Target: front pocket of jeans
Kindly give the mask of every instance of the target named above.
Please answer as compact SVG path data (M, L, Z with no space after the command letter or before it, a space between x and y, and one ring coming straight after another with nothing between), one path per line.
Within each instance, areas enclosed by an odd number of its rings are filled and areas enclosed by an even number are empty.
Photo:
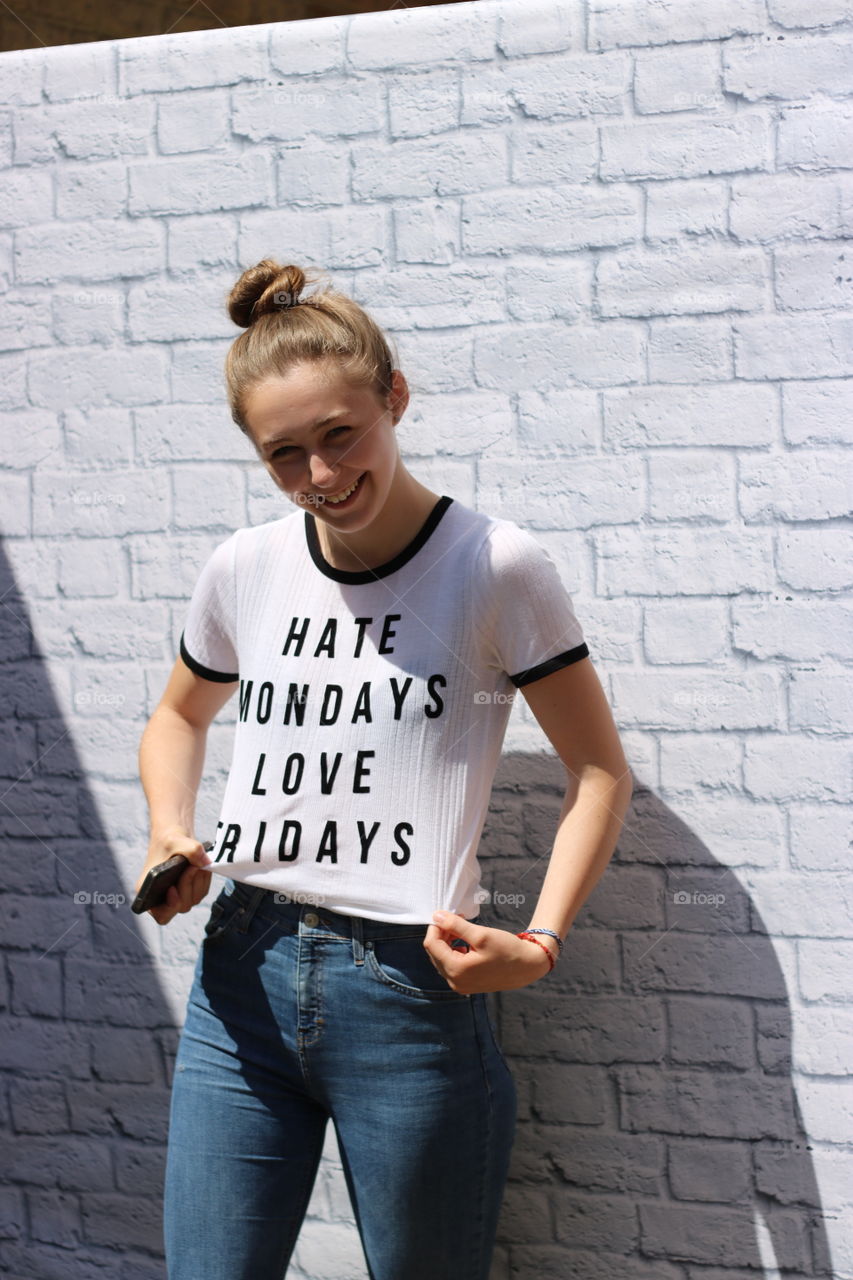
M219 896L212 905L209 917L204 928L204 942L216 942L223 938L237 917L238 907L232 896Z
M365 944L365 958L369 970L378 980L404 994L417 998L429 1000L449 1000L462 1001L471 999L468 995L452 989L444 978L433 965L420 937L403 939L377 939Z

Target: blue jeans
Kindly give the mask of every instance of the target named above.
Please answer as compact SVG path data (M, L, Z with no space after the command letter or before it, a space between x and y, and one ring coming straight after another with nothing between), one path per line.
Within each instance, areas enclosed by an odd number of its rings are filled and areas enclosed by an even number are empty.
M283 1280L311 1196L329 1117L334 1122L342 1165L371 1280L435 1280L450 1275L487 1280L515 1130L517 1089L494 1035L484 995L455 993L433 966L422 944L427 925L387 923L279 899L273 892L229 879L213 904L200 949L175 1063L164 1195L164 1236L169 1280Z

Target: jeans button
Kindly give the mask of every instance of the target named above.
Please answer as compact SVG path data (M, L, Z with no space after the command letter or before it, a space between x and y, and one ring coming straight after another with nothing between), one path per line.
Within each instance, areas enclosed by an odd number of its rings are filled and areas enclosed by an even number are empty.
M319 924L319 916L314 912L308 912L304 917L304 922L309 928L313 928Z

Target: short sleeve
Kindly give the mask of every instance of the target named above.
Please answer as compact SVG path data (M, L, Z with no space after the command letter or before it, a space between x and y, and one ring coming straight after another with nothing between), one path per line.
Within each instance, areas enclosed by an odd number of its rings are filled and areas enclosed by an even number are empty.
M477 562L473 595L477 625L486 647L488 663L505 672L515 687L522 687L588 656L589 651L570 596L563 585L554 562L531 534L509 521L499 521L493 525L481 546Z
M217 547L201 571L193 591L180 640L180 656L194 674L215 682L232 682L238 679L239 667L236 638L236 598L234 564L236 537L233 535Z

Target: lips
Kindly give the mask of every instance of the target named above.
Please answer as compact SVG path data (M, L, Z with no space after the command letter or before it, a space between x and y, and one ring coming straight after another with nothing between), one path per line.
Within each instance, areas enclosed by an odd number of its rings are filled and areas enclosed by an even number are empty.
M336 495L315 495L324 499L322 504L333 508L342 507L347 505L353 500L357 493L364 478L364 472L357 480L345 499L337 501L330 501ZM346 493L346 489L339 491Z

